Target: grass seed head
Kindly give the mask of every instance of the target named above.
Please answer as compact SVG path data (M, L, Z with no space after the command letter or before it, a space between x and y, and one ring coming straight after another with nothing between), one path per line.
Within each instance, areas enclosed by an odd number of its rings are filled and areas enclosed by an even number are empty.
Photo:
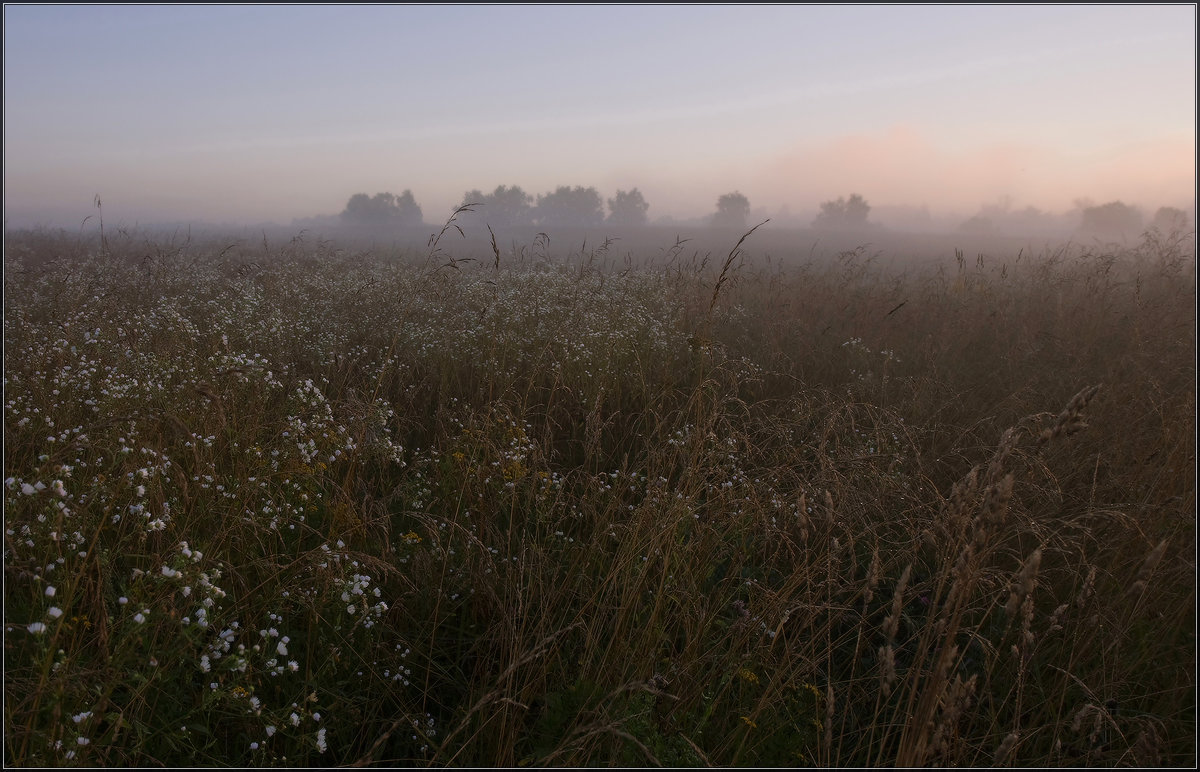
M1042 556L1042 550L1039 548L1032 553L1014 579L1011 585L1010 594L1005 610L1008 617L1013 617L1024 599L1033 591L1036 585L1037 575Z
M1150 552L1145 559L1140 569L1136 579L1130 589L1131 594L1138 595L1143 594L1154 571L1164 554L1167 546L1167 540L1163 538Z
M1083 418L1083 411L1099 391L1102 386L1096 385L1085 388L1076 394L1056 419L1053 426L1043 431L1039 437L1038 446L1041 447L1061 436L1069 436L1088 427Z
M998 747L995 756L993 766L1004 766L1008 765L1017 745L1019 737L1018 733L1014 731L1005 736L1001 743Z
M890 644L894 641L897 633L903 605L903 596L912 572L912 567L910 563L904 570L896 586L890 614L886 619L883 626L883 630Z

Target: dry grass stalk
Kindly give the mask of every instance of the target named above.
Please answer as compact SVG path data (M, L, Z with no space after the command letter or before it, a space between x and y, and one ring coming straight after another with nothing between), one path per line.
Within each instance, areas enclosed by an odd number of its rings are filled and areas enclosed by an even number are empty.
M1130 589L1131 594L1138 595L1142 594L1145 590L1150 579L1155 569L1165 552L1167 544L1167 540L1163 539L1158 544L1146 557L1140 569L1136 579Z
M1097 568L1092 565L1085 579L1083 586L1080 591L1075 600L1077 608L1083 609L1095 593L1095 581L1097 574Z
M896 759L897 766L926 766L932 749L931 742L935 727L935 717L947 699L947 677L957 659L959 649L956 644L944 644L938 652L933 671L923 685L915 708L910 714Z
M1004 766L1008 764L1016 748L1019 738L1018 733L1014 731L1008 734L1003 740L997 749L994 759L993 766Z
M1014 477L1010 472L987 487L984 492L983 505L974 523L974 541L977 546L984 546L1002 527L1008 510L1008 505L1013 493Z
M1061 436L1069 436L1087 427L1086 423L1082 417L1084 410L1101 388L1101 384L1085 388L1076 394L1056 419L1054 426L1043 431L1039 437L1037 444L1039 448Z
M978 492L979 472L980 468L977 466L972 468L966 476L953 485L949 499L942 506L944 532L952 544L961 539L969 523L976 493Z
M945 704L931 740L931 748L934 755L946 754L952 750L951 742L957 734L957 729L960 718L969 710L972 703L978 678L975 674L965 681L957 674L948 691Z
M1019 437L1017 427L1010 427L1004 431L998 444L997 449L989 463L985 481L985 485L993 485L1001 479L1007 461L1016 447Z
M1022 603L1021 609L1022 627L1022 634L1021 639L1025 647L1024 651L1026 660L1030 652L1030 648L1035 640L1032 630L1032 624L1034 616L1034 604L1032 594L1027 594Z
M1072 722L1072 731L1078 733L1084 730L1084 722L1088 715L1092 716L1091 730L1088 735L1089 743L1094 744L1098 741L1103 724L1104 712L1101 707L1092 703L1085 703L1076 713Z
M826 762L828 764L835 763L832 757L833 731L833 720L835 708L835 697L832 684L826 685L826 713L824 731L824 746L828 755Z
M1156 767L1162 765L1161 746L1161 739L1153 723L1149 723L1137 736L1132 751L1134 764L1146 767Z
M863 594L864 600L864 606L868 606L873 599L875 589L879 582L880 564L880 560L878 542L873 546L872 559L868 572Z
M1054 609L1049 619L1046 634L1050 635L1063 630L1063 622L1067 611L1070 605L1069 603L1063 603Z
M441 744L443 749L448 747L450 740L468 727L472 716L487 705L500 700L505 696L503 690L510 687L509 678L520 668L545 655L560 637L582 626L582 622L576 622L547 636L534 647L511 663L496 680L497 688L483 695L466 713L455 728L448 734ZM437 760L442 751L434 755L433 761ZM455 759L451 757L448 763L453 764ZM385 737L376 743L377 747ZM391 731L395 731L395 725Z
M884 620L883 631L887 638L889 644L895 641L903 605L903 596L912 572L912 565L910 564L904 570L897 584L894 595L890 615Z
M1005 608L1006 613L1010 618L1014 616L1025 597L1032 593L1036 585L1037 575L1042 556L1042 550L1039 548L1033 552L1025 562L1022 568L1014 578L1010 588L1010 595Z
M713 290L708 309L709 315L715 307L720 294L721 290L730 277L730 271L735 261L742 255L741 246L752 233L767 223L769 219L758 224L742 235L723 263L721 271Z
M884 696L890 696L891 691L898 677L895 666L895 662L894 649L891 643L879 648L879 655L881 666L881 685Z
M960 551L951 573L952 583L944 604L946 608L953 608L963 598L964 594L972 584L974 573L975 548L973 544L966 544ZM945 622L943 617L939 622Z

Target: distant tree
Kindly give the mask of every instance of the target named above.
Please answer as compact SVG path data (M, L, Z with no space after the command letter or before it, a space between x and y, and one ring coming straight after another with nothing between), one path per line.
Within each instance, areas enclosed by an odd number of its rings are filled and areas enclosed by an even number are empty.
M608 222L613 225L625 227L637 227L646 226L648 219L647 213L649 205L636 187L629 192L618 190L615 197L607 200L608 207L610 211Z
M423 221L422 211L410 190L405 190L399 197L391 193L380 193L372 197L362 193L354 194L349 200L345 209L340 215L342 222L353 225L413 227L422 225Z
M1101 205L1084 208L1082 212L1082 230L1091 233L1106 235L1135 235L1142 230L1142 216L1136 209L1118 200Z
M860 194L852 194L848 200L842 197L835 201L828 201L821 204L821 210L813 224L816 228L855 228L865 226L871 207Z
M737 191L722 195L717 201L717 210L712 219L713 227L745 228L750 211L750 203L746 196Z
M559 186L554 192L538 196L535 214L536 223L541 227L552 226L592 227L601 225L604 221L603 200L595 188Z
M1157 210L1152 221L1152 225L1164 233L1181 232L1191 229L1187 213L1181 209L1173 207L1162 207Z
M526 193L518 186L507 187L500 185L490 194L484 194L478 190L471 190L464 195L463 205L473 203L482 204L482 212L486 220L491 224L499 226L521 226L533 224L532 196Z

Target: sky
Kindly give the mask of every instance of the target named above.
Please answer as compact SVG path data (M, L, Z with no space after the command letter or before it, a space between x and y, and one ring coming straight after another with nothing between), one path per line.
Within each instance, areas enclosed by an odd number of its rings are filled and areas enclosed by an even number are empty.
M650 204L649 217L691 218L711 213L719 196L737 189L759 210L815 214L820 203L857 192L875 207L915 207L967 216L999 201L1063 213L1080 200L1121 200L1150 212L1162 205L1193 209L1196 189L1196 9L1195 5L796 6L312 5L217 6L27 5L4 6L4 216L8 227L76 227L100 195L108 221L252 224L339 213L352 194L412 191L428 223L442 222L468 190L516 184L534 195L565 185L594 186L605 198L637 186Z

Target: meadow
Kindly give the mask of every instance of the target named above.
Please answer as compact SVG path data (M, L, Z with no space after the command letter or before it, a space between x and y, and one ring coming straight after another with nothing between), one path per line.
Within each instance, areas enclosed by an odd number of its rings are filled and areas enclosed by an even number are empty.
M362 249L313 238L196 242L131 233L8 232L4 252L4 763L11 766L655 765L1186 766L1195 762L1196 269L1194 235L1148 232L1133 245L1072 245L893 262L866 248L766 256L755 246L770 227L712 251L672 241L632 254L609 242L571 248L544 237L463 258L453 224L427 247Z

